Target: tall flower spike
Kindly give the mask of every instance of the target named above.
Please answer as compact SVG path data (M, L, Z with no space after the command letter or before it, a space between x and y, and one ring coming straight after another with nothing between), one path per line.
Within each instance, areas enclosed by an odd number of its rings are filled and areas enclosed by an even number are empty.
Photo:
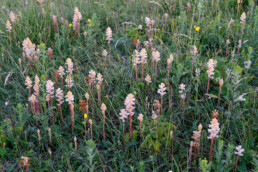
M105 112L107 109L106 105L103 103L102 102L101 108L103 116L103 136L105 141L105 123L106 117L105 116Z
M215 66L216 68L217 61L212 60L214 59L209 59L208 63L207 61L208 71L207 69L208 79L207 90L207 95L209 91L210 78L211 79L213 79L214 72Z
M238 155L237 158L235 166L235 171L237 171L237 167L238 161L240 156L243 156L242 152L244 152L244 148L243 150L241 145L240 145L236 147L236 152L234 154Z
M70 74L72 74L73 70L73 63L71 59L69 58L67 59L65 64L67 65L67 72ZM60 68L59 67L59 69L60 69Z
M208 139L211 139L211 143L210 152L209 161L211 161L212 155L212 150L214 138L218 138L218 134L220 130L219 125L219 124L216 118L213 118L210 125L209 126L208 132L210 133L210 137L209 135Z
M140 62L139 53L136 49L133 54L133 64L135 68L136 74L136 79L138 79L138 73L137 75L138 70L137 66Z
M240 20L241 22L239 23L244 24L246 21L246 13L244 11L241 15Z
M120 115L119 119L121 119L123 124L123 136L125 136L125 129L124 124L125 120L127 117L128 115L128 111L127 113L126 109L121 109L121 110L119 114Z
M127 112L129 113L130 121L130 138L132 135L132 117L134 114L133 110L135 109L135 100L134 95L130 93L131 94L128 94L125 100L124 104L126 107Z

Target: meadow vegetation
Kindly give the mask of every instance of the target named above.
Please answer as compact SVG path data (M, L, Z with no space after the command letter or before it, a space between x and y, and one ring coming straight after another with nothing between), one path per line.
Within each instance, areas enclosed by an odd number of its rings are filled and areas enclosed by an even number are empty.
M258 171L257 136L257 47L258 9L254 0L136 0L1 0L0 19L0 103L1 107L0 118L0 171L178 171L222 171Z

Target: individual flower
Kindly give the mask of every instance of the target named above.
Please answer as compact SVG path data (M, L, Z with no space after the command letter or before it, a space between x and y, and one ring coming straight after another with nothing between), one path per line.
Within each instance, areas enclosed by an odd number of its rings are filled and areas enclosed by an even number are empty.
M59 103L58 105L61 105L63 102L63 92L61 88L59 88L56 90L56 94L57 100Z
M10 12L10 16L11 22L15 23L14 22L16 21L16 17L14 13L12 11Z
M142 64L143 62L143 64L147 62L147 53L145 48L142 48L140 52L141 62Z
M179 87L179 93L183 93L185 91L186 85L182 83L181 83Z
M97 74L97 78L96 78L98 82L99 85L101 85L103 81L102 75L99 73Z
M212 60L214 59L209 59L208 63L207 61L208 70L207 71L208 77L212 79L214 74L214 68L216 67L217 61Z

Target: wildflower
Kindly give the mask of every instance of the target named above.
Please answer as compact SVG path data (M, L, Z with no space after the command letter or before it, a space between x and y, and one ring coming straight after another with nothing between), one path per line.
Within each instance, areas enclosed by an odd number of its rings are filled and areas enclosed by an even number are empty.
M246 13L244 11L241 15L240 19L240 23L243 24L246 22Z
M70 74L72 74L73 70L73 63L71 59L69 58L67 59L65 64L67 65L67 72Z
M196 32L198 32L200 30L200 26L198 26L195 28Z
M10 18L12 23L13 22L14 23L16 19L16 18L15 14L11 11L10 14Z
M141 127L143 119L143 114L139 114L138 118L137 118L140 122L140 129L141 131Z
M104 49L102 53L102 54L105 58L105 65L107 62L106 63L107 59L108 52Z
M8 32L10 32L12 28L11 24L9 20L7 20L6 24L6 28Z
M233 153L239 156L243 156L242 152L244 152L244 148L243 150L241 145L237 146L236 149L237 151Z
M69 23L69 27L72 27L74 25L70 24Z
M158 93L162 96L166 94L165 90L166 92L166 88L164 82L163 84L162 82L159 86L160 89L158 89Z
M235 167L235 171L237 171L237 167L238 161L240 156L243 156L242 152L244 152L244 148L243 150L241 145L240 145L236 147L236 152L234 154L238 155L237 158Z
M82 16L80 12L76 6L74 10L73 24L72 25L76 35L78 36L80 29L80 20L82 20Z
M46 84L46 90L47 94L51 97L50 98L54 97L54 83L50 80L48 80Z
M217 61L212 60L214 59L209 59L208 63L207 61L208 71L207 69L208 78L207 91L207 95L209 90L210 79L213 79L214 71L215 66L216 68Z
M147 53L144 47L143 50L142 48L140 52L142 67L142 79L145 79L143 78L144 74L144 64L147 63Z
M155 112L153 111L152 110L152 114L151 118L154 120L158 119L157 118L157 116Z
M147 17L146 16L145 21L147 27L150 27L151 23L151 19Z
M185 89L186 85L182 83L181 83L179 87L180 91L179 89L179 93L183 93L184 90L185 92Z
M73 104L74 100L74 97L71 91L68 91L66 97L66 102L67 100L68 104L72 105L70 104Z
M127 112L129 113L130 121L130 138L132 135L132 117L134 114L133 110L135 109L135 99L133 95L134 94L129 93L131 94L128 94L124 102L124 104L126 107Z
M142 30L142 25L140 25L139 24L138 29Z
M32 82L30 78L30 77L27 76L25 82L25 84L29 90L32 86Z
M218 138L218 134L220 130L219 125L219 123L216 118L213 118L210 125L209 126L208 132L211 134L208 136L208 139L211 139L211 143L210 152L209 161L211 161L212 153L212 149L214 138Z
M88 19L88 22L91 22L91 19Z
M136 79L138 79L137 70L138 72L137 66L140 62L139 53L137 50L135 50L133 56L133 64L135 67L136 75Z
M96 72L94 70L90 70L89 73L90 82L93 86L96 76Z
M21 162L23 165L24 166L26 167L26 171L29 171L27 170L28 166L30 166L29 160L31 159L28 157L26 157L22 156L21 159L22 159Z
M195 71L196 77L199 77L200 75L200 69L198 67Z
M110 27L109 26L106 30L106 40L110 42L112 39L112 31Z
M58 88L56 91L56 95L58 103L60 113L62 122L64 121L62 113L62 109L63 97L63 90L62 92L61 88Z
M249 61L245 61L244 64L246 69L249 69L251 65L251 60L247 60Z
M97 78L96 78L98 82L99 85L101 85L103 81L102 75L99 73L97 74Z
M121 109L120 113L118 114L120 115L119 119L121 119L123 124L123 135L125 135L124 126L125 119L126 119L128 115L128 111L127 113L126 109Z
M106 117L105 116L105 112L107 109L106 105L103 103L102 102L101 108L103 116L103 136L105 141L105 123Z
M73 81L71 75L69 75L71 74L67 75L67 77L65 81L66 81L67 85L66 86L70 89L71 89L73 85Z
M87 119L88 116L85 112L84 117L84 119Z
M151 79L150 75L146 74L148 75L146 76L145 80L148 86L151 82Z

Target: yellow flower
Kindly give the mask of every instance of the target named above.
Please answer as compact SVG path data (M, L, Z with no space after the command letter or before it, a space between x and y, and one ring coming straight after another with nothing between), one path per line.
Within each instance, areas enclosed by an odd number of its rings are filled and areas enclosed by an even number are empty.
M196 25L194 25L194 28L196 28Z
M69 24L69 27L72 27L72 24Z
M41 78L43 81L45 79L45 75L42 75Z
M198 25L195 29L197 33L200 29L200 28Z
M86 113L84 115L84 119L88 119L86 118L88 117Z
M93 24L88 24L89 27L93 26L91 25Z
M88 22L91 22L91 19L88 19Z

